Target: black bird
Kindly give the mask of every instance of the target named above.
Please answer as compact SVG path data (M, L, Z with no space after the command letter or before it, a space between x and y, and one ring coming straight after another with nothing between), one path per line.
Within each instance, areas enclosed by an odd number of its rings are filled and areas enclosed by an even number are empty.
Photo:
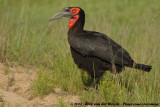
M105 71L109 70L113 73L117 73L121 72L123 68L128 67L138 69L149 72L152 68L152 66L148 65L141 64L135 63L127 51L118 44L115 42L110 38L104 34L98 32L92 31L87 31L83 29L85 22L85 14L83 10L79 7L66 7L60 12L55 15L48 20L51 21L62 18L69 17L69 25L68 38L68 42L69 42L72 55L74 61L80 69L87 71L89 75L90 74L92 78L96 78L95 79L90 86L90 87L94 87L95 85L100 79L105 72Z

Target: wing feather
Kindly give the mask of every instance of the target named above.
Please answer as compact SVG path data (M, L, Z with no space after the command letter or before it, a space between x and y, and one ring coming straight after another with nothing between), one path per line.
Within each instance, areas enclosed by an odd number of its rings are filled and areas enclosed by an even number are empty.
M76 51L85 56L90 56L97 57L107 62L112 63L123 66L132 66L134 61L133 60L129 54L128 52L115 42L107 36L101 33L95 32L87 31L84 33L78 33L74 34L74 33L69 34L68 40L71 47L75 49Z

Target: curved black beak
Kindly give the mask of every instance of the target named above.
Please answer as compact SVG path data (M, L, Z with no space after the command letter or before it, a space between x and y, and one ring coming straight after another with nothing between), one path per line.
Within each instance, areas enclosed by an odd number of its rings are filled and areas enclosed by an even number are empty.
M72 13L64 11L63 9L62 11L56 14L49 19L49 22L52 21L63 18L67 17L72 18L70 17L74 17L74 15Z

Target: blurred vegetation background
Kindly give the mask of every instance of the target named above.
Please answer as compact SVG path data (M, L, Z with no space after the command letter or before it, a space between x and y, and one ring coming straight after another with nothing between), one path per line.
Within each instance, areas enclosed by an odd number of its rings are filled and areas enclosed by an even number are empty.
M0 61L4 63L12 62L13 64L34 66L40 68L37 77L32 85L33 94L43 96L49 93L54 93L54 88L59 87L70 93L81 95L81 100L83 103L92 101L101 103L104 102L126 102L149 103L153 103L160 102L160 61L159 55L160 53L159 49L160 31L160 0L0 0ZM153 70L149 73L143 72L138 70L127 68L121 73L117 75L114 75L107 71L99 85L99 92L98 94L90 90L86 92L84 87L88 87L83 84L89 84L90 78L84 71L78 69L74 63L71 56L69 46L67 41L68 23L68 19L63 19L49 23L48 19L53 15L60 11L65 7L73 7L75 6L84 9L86 16L85 30L97 31L106 34L126 49L131 55L136 62L148 64L153 66Z

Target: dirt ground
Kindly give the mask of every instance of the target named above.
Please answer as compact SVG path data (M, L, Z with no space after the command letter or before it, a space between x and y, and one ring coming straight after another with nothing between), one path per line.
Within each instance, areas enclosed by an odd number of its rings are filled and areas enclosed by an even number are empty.
M43 98L37 97L33 97L31 93L30 86L34 79L36 75L36 73L38 69L29 67L25 67L15 66L9 67L1 63L0 64L0 107L52 107L59 104L60 102L61 101L67 104L74 103L79 103L80 101L78 96L74 95L70 95L65 92L62 92L61 89L57 88L55 90L55 92L56 93L47 95Z

